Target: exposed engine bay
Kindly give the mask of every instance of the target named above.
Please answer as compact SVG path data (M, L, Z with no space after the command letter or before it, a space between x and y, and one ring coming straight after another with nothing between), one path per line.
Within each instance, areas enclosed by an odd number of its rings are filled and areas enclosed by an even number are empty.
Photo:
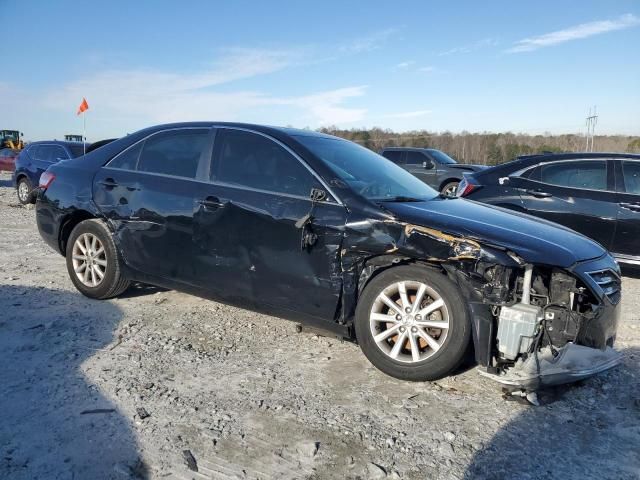
M519 269L491 265L482 271L484 278L489 281L484 285L485 300L492 303L491 310L496 325L495 342L491 361L480 372L506 385L533 390L541 386L572 382L616 366L621 360L621 356L613 350L614 336L608 336L594 325L603 306L584 284L571 274L559 268L545 268L526 264ZM590 273L599 285L603 285L608 298L616 304L620 299L620 280L612 270Z

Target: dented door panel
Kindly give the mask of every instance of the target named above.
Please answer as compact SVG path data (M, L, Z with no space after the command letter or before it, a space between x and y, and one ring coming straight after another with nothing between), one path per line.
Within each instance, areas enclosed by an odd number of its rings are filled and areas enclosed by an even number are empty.
M311 227L318 240L309 248L302 248L302 230L295 223L311 211L312 201L296 197L213 184L207 187L207 196L217 199L221 206L212 208L199 206L194 216L194 234L195 262L198 266L198 281L217 289L224 298L235 299L243 298L257 305L284 308L327 319L333 319L341 295L342 285L339 254L342 242L346 212L344 207L334 203L317 203L313 209Z

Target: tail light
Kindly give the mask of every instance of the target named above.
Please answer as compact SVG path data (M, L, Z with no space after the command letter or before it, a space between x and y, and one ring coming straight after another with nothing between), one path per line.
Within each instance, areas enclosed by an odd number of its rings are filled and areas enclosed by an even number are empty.
M55 174L51 172L47 171L45 171L40 177L39 184L39 188L43 190L46 190L51 184L55 179Z
M460 182L457 188L456 196L461 197L465 197L477 189L481 188L481 186L477 184L473 183L471 178L465 176Z

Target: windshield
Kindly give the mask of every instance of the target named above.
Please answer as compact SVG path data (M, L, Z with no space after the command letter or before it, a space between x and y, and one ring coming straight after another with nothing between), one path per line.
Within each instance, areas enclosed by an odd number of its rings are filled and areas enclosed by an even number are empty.
M438 163L443 164L455 164L458 162L443 152L438 150L431 150L430 148L429 152L436 160Z
M379 201L417 201L431 199L438 195L436 191L394 163L368 149L349 141L328 138L308 136L296 136L297 140L327 164L339 178L347 184L356 192L368 199Z
M68 147L71 152L73 158L81 156L84 154L84 148L83 144L79 144L77 145L69 145Z

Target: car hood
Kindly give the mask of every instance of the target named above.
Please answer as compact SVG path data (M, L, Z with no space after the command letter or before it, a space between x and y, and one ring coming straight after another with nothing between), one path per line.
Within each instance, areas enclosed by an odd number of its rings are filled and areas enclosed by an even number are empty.
M436 229L453 235L471 238L485 244L500 246L511 250L530 263L553 265L566 268L577 262L600 257L607 251L594 241L572 230L554 223L524 214L459 198L447 198L437 197L431 200L420 202L392 202L384 203L384 207L393 213L400 221Z

